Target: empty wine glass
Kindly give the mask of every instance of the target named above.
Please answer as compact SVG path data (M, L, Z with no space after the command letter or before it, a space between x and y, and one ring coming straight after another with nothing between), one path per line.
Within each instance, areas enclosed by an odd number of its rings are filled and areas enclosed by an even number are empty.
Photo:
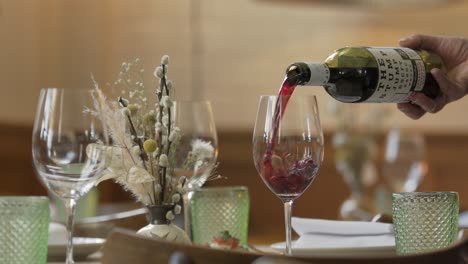
M184 228L188 236L191 237L190 205L191 191L201 188L207 181L216 176L212 174L216 164L218 153L218 141L217 134L212 107L210 101L204 100L191 100L189 101L176 101L174 109L174 123L176 127L180 128L181 134L181 138L174 157L175 158L170 161L174 163L175 173L186 176L187 180L188 192L183 195L184 209Z
M34 124L32 139L32 154L34 167L40 179L48 189L63 200L66 209L67 249L66 264L74 263L72 233L76 201L91 189L105 167L105 151L108 140L106 130L93 99L93 90L83 90L48 88L41 90Z
M315 96L294 97L286 96L261 96L259 103L256 121L253 136L253 157L256 169L267 186L284 204L286 235L286 254L290 255L292 251L291 246L291 212L293 202L308 188L315 178L322 162L324 149L324 140Z
M427 168L424 136L420 133L416 131L405 130L398 128L394 128L389 131L386 139L385 156L382 173L393 192L411 192L415 191L422 181L427 172Z

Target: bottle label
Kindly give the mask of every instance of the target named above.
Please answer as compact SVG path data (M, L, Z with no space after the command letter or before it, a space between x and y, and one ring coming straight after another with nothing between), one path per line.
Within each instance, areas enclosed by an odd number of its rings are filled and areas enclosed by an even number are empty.
M328 65L324 63L310 63L308 64L310 71L311 75L309 81L305 84L303 85L312 86L322 86L329 82L330 75L330 71Z
M375 92L365 101L368 102L406 102L408 97L412 94L413 91L421 91L424 85L426 73L424 63L417 52L408 48L391 48L380 47L376 48L367 48L373 55L377 62L379 74L379 78Z

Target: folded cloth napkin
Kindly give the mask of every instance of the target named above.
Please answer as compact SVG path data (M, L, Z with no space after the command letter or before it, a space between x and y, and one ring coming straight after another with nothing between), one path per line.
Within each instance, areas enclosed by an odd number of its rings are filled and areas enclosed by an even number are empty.
M49 225L49 238L48 243L49 245L53 245L66 244L67 240L67 236L66 238L67 233L66 228L63 224L52 222Z
M311 219L292 217L292 227L300 237L294 244L294 248L346 248L369 247L389 247L395 245L392 224L355 221L341 221L314 219Z

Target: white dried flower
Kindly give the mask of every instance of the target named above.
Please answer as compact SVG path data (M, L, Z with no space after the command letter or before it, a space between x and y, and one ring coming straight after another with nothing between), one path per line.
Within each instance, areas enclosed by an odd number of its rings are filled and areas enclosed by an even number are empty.
M181 197L180 198L180 194L176 193L174 195L173 193L172 199L172 203L177 203L179 202Z
M167 55L163 55L165 56L162 56L161 60L161 64L166 65L170 64L169 63L169 56Z
M141 154L141 150L140 150L139 146L136 145L132 147L132 151L133 155L138 156Z
M167 80L166 85L168 89L168 90L172 90L172 89L174 86L174 82L171 80Z
M123 108L121 109L121 113L125 116L129 116L131 113L129 109L125 107L126 108Z
M198 160L210 159L214 157L214 148L211 143L212 142L205 141L201 139L196 139L191 142L192 149L192 154L195 159Z
M159 159L159 166L164 167L168 167L169 164L167 155L165 154L161 154L161 155Z
M168 211L166 214L166 219L169 221L173 221L175 218L175 216L173 212L172 211Z
M135 166L130 168L128 178L128 182L136 184L139 183L143 183L150 182L154 181L154 179L145 169L137 167L136 168Z
M180 129L177 127L175 127L172 131L169 137L169 141L172 142L176 142L180 140L181 136Z
M157 77L161 79L162 77L163 79L163 68L160 66L156 67L156 68L153 73L155 77Z
M129 105L129 101L126 99L122 97L120 97L119 100L123 102L122 103L126 106ZM125 91L121 91L124 93L125 93Z
M181 213L181 206L180 205L176 205L174 208L174 213L177 215Z
M169 121L167 114L166 116L165 114L162 118L162 122L166 127L168 125Z
M165 95L161 97L160 104L165 107L168 108L170 108L173 104L173 103L169 96Z
M157 134L161 132L162 130L162 124L160 122L156 122L155 125L155 131Z
M162 189L160 184L159 183L155 185L154 188L155 194L159 194L161 192L161 188Z
M178 181L179 184L182 185L186 182L186 178L188 177L184 176L181 176Z

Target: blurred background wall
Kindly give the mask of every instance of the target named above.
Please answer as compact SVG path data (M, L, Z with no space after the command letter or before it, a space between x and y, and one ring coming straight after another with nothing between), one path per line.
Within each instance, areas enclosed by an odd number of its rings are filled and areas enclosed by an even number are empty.
M1 0L0 5L1 62L0 91L3 99L0 105L0 122L30 125L33 119L38 91L41 87L90 87L90 73L94 74L101 85L114 80L123 61L136 57L143 58L149 76L163 54L171 55L170 75L177 83L177 98L197 97L213 100L218 129L252 130L259 95L276 93L282 80L286 66L295 61L321 61L336 48L351 45L396 46L399 39L413 33L467 36L468 32L466 25L468 3L463 1L436 8L413 8L408 4L396 9L372 9L360 6L322 4L328 1L302 1L310 4L297 4L293 1L217 0L180 0L176 1L144 0L131 1L113 0L66 2L58 0L25 0L17 1ZM468 131L468 120L459 117L468 107L468 100L464 100L449 106L438 115L430 115L415 123L392 108L393 114L388 116L405 126L420 128L428 131L463 132ZM298 94L318 94L324 127L329 129L334 127L334 117L328 114L327 107L330 99L321 87L304 87L299 89ZM358 106L365 111L375 106Z
M0 187L0 195L45 194L31 168L31 131L39 89L43 87L91 87L91 72L102 87L115 80L123 61L138 57L143 60L148 80L163 53L171 56L169 78L176 81L177 99L200 98L212 100L220 140L220 173L229 178L212 184L249 186L252 204L251 219L251 232L271 232L281 239L282 211L279 200L265 187L253 166L250 143L259 95L276 93L283 78L286 66L295 61L321 61L336 48L352 45L381 46L396 46L399 39L414 33L467 36L468 1L460 1L439 7L419 8L410 7L408 1L395 8L373 9L363 6L332 4L328 1L246 0L177 0L173 1L153 0L90 0L74 1L52 0L0 0L0 160L2 183ZM465 116L468 106L468 97L448 106L437 115L428 115L415 122L397 111L395 105L352 105L352 109L363 117L368 113L384 109L381 135L376 139L379 145L377 165L381 163L383 155L383 140L388 128L395 124L421 132L427 136L427 162L429 169L420 190L451 190L460 192L462 208L468 208L468 165L465 160L468 153L468 120ZM296 95L317 94L326 138L325 160L316 181L296 203L294 215L309 217L337 218L340 205L349 195L349 189L336 169L334 148L332 140L339 118L330 111L331 98L319 87L299 87ZM104 183L100 188L101 202L112 202L131 199L113 183ZM378 166L377 176L382 177Z

